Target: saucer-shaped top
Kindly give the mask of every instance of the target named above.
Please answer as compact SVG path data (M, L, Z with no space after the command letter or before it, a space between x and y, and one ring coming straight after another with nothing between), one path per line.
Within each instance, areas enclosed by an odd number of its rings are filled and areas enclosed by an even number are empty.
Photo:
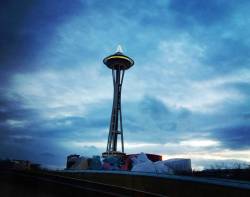
M117 69L124 70L129 69L130 67L134 65L134 61L132 59L120 52L118 52L116 53L105 58L104 57L103 63L109 67L111 69L115 69L119 70Z

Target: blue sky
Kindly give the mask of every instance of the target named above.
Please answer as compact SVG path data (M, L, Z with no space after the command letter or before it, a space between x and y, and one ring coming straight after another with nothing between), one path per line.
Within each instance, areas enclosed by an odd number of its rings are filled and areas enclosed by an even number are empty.
M117 45L122 45L125 53L134 59L136 65L125 73L122 96L125 148L126 153L144 152L162 154L164 158L183 157L191 158L193 167L197 169L207 168L218 162L232 163L239 162L250 162L250 36L250 3L246 0L188 0L144 0L140 1L132 0L127 1L81 0L49 0L25 1L12 0L1 2L0 11L0 75L1 79L0 94L0 158L28 159L50 167L64 167L66 156L72 153L87 155L99 154L105 151L111 110L113 91L111 73L102 63L103 58L115 52Z

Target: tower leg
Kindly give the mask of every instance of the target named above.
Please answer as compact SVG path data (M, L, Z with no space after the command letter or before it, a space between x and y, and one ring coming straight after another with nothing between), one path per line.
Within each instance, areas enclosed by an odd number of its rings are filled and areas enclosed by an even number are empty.
M109 130L109 134L106 152L108 154L112 154L116 152L117 152L117 146L118 136L121 135L121 153L124 153L123 130L122 123L121 100L121 92L124 75L125 71L123 70L118 69L116 70L112 70L113 81L114 89L114 94L112 111L111 116L110 126Z

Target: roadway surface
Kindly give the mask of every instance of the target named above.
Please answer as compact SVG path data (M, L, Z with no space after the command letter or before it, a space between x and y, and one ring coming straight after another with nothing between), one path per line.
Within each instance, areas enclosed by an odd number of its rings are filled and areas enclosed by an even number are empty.
M241 197L250 196L250 182L242 181L228 180L207 178L198 178L182 176L157 175L141 173L96 171L70 171L44 172L19 171L1 170L0 173L0 196L7 197L21 196L30 197L45 197L84 196L174 196L228 196L226 197L234 196Z
M18 171L2 171L0 174L0 196L5 197L23 196L28 197L52 197L77 196L119 196L123 197L132 196L149 196L162 197L167 195L163 195L145 191L119 186L81 179L73 178L68 176L49 173L37 173Z

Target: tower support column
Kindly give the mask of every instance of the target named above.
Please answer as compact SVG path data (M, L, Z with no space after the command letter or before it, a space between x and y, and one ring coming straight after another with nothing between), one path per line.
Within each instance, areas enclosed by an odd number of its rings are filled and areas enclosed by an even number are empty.
M112 74L114 91L113 96L113 104L112 108L110 124L109 131L107 147L106 148L106 152L103 153L103 156L110 156L108 155L118 156L125 155L124 150L123 128L122 120L121 101L121 93L125 70L131 67L134 63L132 59L124 55L120 52L117 52L116 54L109 56L108 57L104 59L104 64L106 64L111 70L112 68ZM118 139L120 136L121 144L121 151L118 151Z

